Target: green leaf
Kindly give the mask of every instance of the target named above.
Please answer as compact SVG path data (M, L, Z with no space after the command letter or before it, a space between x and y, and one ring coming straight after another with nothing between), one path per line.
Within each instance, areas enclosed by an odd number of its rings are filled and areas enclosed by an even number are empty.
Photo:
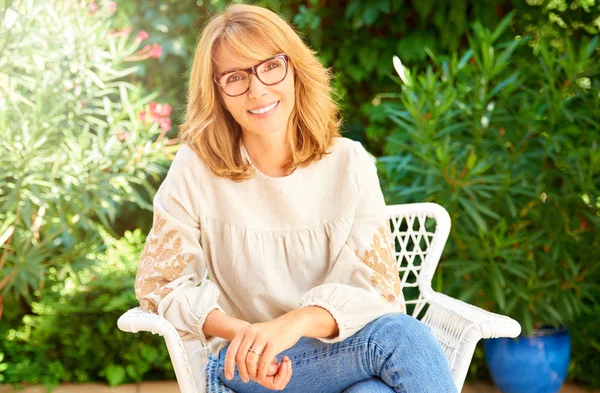
M140 353L143 358L147 361L149 362L153 362L158 358L159 354L158 350L155 348L150 347L145 345L141 348Z
M494 298L496 301L498 305L500 312L504 312L506 305L505 295L504 290L496 279L492 279L490 283L494 296Z
M487 225L485 221L478 211L473 207L472 202L463 197L459 197L458 200L460 204L464 209L466 213L473 221L477 225L478 229L479 229L485 233L487 232Z
M499 23L494 30L491 36L491 43L494 43L504 32L507 29L516 13L516 10L511 10Z
M104 369L105 374L108 382L110 386L116 386L123 383L125 380L126 375L126 371L124 367L119 365L109 364Z

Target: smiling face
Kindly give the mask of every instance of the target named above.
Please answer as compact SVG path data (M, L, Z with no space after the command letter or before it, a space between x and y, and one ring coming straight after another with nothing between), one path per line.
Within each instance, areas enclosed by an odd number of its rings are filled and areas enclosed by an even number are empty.
M278 135L285 137L289 118L295 103L294 70L288 61L288 72L284 79L279 83L269 86L262 83L254 74L250 76L250 88L243 94L233 97L229 96L216 86L218 90L226 109L241 127L243 133L250 133L256 136ZM246 58L236 53L229 44L225 43L214 52L214 70L217 75L233 69L245 69L256 65L261 62ZM240 78L233 77L234 82ZM269 69L274 65L267 65ZM273 57L279 53L273 53Z

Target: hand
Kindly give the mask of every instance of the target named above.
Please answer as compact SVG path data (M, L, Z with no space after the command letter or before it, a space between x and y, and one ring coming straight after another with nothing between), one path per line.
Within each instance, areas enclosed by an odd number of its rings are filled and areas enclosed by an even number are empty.
M277 374L280 367L282 363L281 364L277 358L274 358L271 364L268 369L267 373L267 377L271 376L275 376Z
M246 383L251 379L269 389L278 390L284 389L291 377L292 372L291 363L283 359L275 376L268 375L277 354L292 347L302 337L300 323L287 314L272 321L261 323L251 324L239 330L228 348L225 361L225 372L226 378L231 379L234 373L236 363L241 379ZM261 355L250 351L250 347Z

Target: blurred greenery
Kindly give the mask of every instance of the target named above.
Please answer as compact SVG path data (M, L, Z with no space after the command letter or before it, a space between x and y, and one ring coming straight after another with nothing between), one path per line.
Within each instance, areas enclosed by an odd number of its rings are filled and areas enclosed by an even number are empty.
M437 202L450 212L453 228L436 276L438 289L488 310L510 316L519 321L525 335L542 326L572 326L571 332L579 341L582 333L573 324L581 314L589 316L600 299L600 145L600 67L597 36L576 41L568 36L563 37L564 50L541 41L536 47L527 46L530 36L500 41L514 16L512 11L492 30L476 22L468 36L469 48L444 59L430 52L431 64L424 68L409 70L399 59L395 60L399 81L398 94L380 94L376 99L396 126L391 129L383 147L386 156L380 157L381 177L388 203ZM591 383L580 371L598 366L581 363L571 371ZM588 357L597 355L596 349L581 349Z
M157 97L157 93L147 93L143 86L125 81L137 67L131 58L138 50L140 42L124 35L110 34L110 13L99 11L97 17L90 19L87 10L68 6L69 2L58 2L52 7L36 2L23 2L19 8L9 8L5 10L2 26L3 45L0 54L0 86L2 93L0 104L0 182L3 186L0 190L0 292L7 304L7 312L21 310L22 300L31 303L34 291L42 291L51 267L56 267L55 278L60 279L95 262L87 253L102 245L96 223L113 232L116 218L127 203L134 204L139 208L151 210L151 201L159 175L166 171L168 160L163 130L157 123L140 120L140 113Z
M252 0L232 2L255 4L267 7L278 12L294 25L310 46L318 50L320 60L334 71L336 88L343 96L342 104L344 119L343 130L347 136L365 143L373 153L380 154L382 144L389 128L393 126L380 107L372 104L375 94L394 91L391 57L396 54L410 67L426 65L429 61L427 49L439 55L449 55L468 45L466 35L471 24L477 21L485 26L493 26L512 10L517 12L507 36L534 35L529 44L535 48L542 42L554 47L564 47L564 34L573 38L590 37L600 31L600 3L587 0L570 1L562 0L492 0L483 2L474 0L349 0L338 2L327 2L315 0ZM198 34L209 15L226 7L228 0L193 1L173 0L154 0L141 7L136 0L122 0L119 4L116 14L116 25L147 31L150 37L148 42L160 44L164 54L155 62L144 62L139 75L147 87L160 89L174 108L175 118L181 121L184 109L189 66Z
M495 0L480 2L473 0L347 0L342 2L257 0L248 2L279 11L318 52L321 62L334 70L336 89L343 94L344 135L362 142L380 158L380 177L388 203L435 201L450 211L454 228L435 279L437 289L489 309L516 317L528 332L537 324L567 324L571 329L574 350L568 379L599 388L598 338L594 328L600 324L598 308L600 177L599 129L600 109L599 55L600 3L588 0ZM227 0L84 1L6 0L0 9L0 262L0 382L57 384L61 382L106 381L113 385L127 381L174 378L164 345L157 336L121 333L116 326L118 316L136 304L132 286L137 262L151 219L151 199L174 154L177 131L186 106L188 74L198 34L209 15L226 7ZM477 348L468 379L488 378L481 348Z
M79 383L102 380L113 386L129 381L137 381L156 379L173 379L175 375L162 337L149 334L131 334L120 331L116 326L117 319L125 311L138 305L133 289L139 254L143 246L145 237L139 229L127 233L117 241L98 225L97 230L106 246L106 250L98 250L90 256L96 263L65 279L51 282L41 298L32 304L32 314L24 316L18 325L0 324L0 352L5 357L0 362L0 382L18 384L28 383L41 384L52 387L66 381Z

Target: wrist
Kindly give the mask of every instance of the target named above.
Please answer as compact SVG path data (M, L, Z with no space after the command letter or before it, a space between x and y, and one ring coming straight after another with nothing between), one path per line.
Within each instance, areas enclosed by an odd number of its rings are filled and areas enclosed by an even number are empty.
M291 311L283 316L286 317L291 321L290 325L295 326L299 335L311 338L332 338L337 336L339 332L337 324L335 320L328 310L318 306L307 306Z
M287 326L289 326L300 336L306 336L308 332L308 328L310 320L307 310L303 308L299 308L291 311L281 316L280 319L284 320Z
M252 324L247 321L235 318L232 317L233 321L234 321L232 331L231 329L230 337L227 338L231 341L232 341L238 333L241 330L251 325Z
M213 309L206 317L202 330L207 337L217 336L232 341L238 332L240 330L251 324L249 322L239 319L230 316L218 309Z

